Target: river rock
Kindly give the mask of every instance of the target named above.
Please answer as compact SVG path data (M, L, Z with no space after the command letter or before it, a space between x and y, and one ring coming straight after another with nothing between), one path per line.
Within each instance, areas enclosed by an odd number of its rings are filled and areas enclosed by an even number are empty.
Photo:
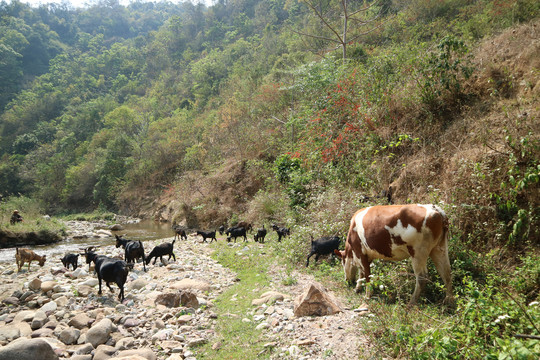
M94 349L92 345L88 343L76 347L74 354L79 355L84 355L91 354L91 353Z
M159 295L158 295L156 299L155 300L155 304L158 305L163 305L167 307L179 307L181 298L179 293L164 293Z
M8 345L0 348L0 360L27 360L31 359L48 360L58 360L58 357L51 346L45 341L41 339L19 339L12 342Z
M54 332L53 329L45 328L41 328L32 332L30 336L31 336L31 338L47 337L51 337L54 336Z
M76 344L78 339L80 335L80 330L73 327L69 327L61 331L58 337L58 339L67 345L71 345Z
M57 310L58 306L56 302L54 301L49 301L42 306L40 310L44 312L49 314L52 313Z
M38 278L33 278L28 284L28 288L31 290L39 290L41 289L42 281Z
M92 360L92 357L94 357L90 354L86 354L88 355L74 355L69 359L72 360Z
M88 271L84 268L82 267L78 267L78 268L74 270L74 271L70 273L70 277L75 278L79 278L84 277L88 275Z
M186 315L182 315L177 318L177 324L180 325L184 325L191 322L192 320L192 316L188 314L184 314Z
M107 318L105 318L100 321L91 327L86 334L86 342L91 343L94 348L97 348L97 346L106 343L112 330L112 322Z
M7 325L0 327L0 343L9 342L20 337L20 329L13 324L9 324L11 325Z
M87 285L81 285L77 287L77 290L78 296L83 297L88 297L88 295L94 291L93 288Z
M19 298L12 296L8 297L6 297L6 298L2 300L2 303L6 305L12 305L17 306L19 303Z
M86 327L89 327L94 321L95 320L91 318L85 313L80 313L71 318L71 319L68 323L68 325L80 330Z
M173 354L166 359L167 360L184 360L185 358L182 354L176 353Z
M192 347L197 347L201 345L205 344L209 341L207 339L203 338L196 338L189 341L186 346L191 348Z
M68 297L62 294L54 294L57 295L61 295L57 297L54 296L52 297L59 307L62 308L66 306L69 301Z
M120 231L124 229L124 227L120 224L115 224L109 227L111 228L108 228L112 231Z
M189 291L182 291L180 292L181 300L181 304L186 307L193 308L197 309L199 306L199 301L196 295L193 293Z
M111 356L115 354L117 350L115 347L107 345L99 345L96 349L94 355L93 360L105 360L110 359Z
M139 290L145 287L148 283L148 281L142 278L137 278L137 279L126 284L128 291L133 290Z
M101 229L97 230L95 235L98 237L102 238L105 237L111 237L113 236L111 231L104 229Z
M202 292L210 291L211 289L211 285L206 282L201 280L197 280L188 278L185 278L181 280L176 282L171 285L171 288L181 290L194 290L192 289L198 290Z
M116 348L119 350L125 350L132 349L134 346L135 342L135 338L133 337L125 337L116 342Z
M57 284L57 282L52 280L50 281L45 281L41 283L41 291L45 293L52 290Z
M297 317L308 316L320 316L331 315L343 311L342 307L333 296L324 289L320 284L312 283L303 294L298 297L295 301L294 308L294 313Z
M287 296L285 295L275 291L269 291L264 293L263 293L259 299L255 299L252 301L252 305L258 306L263 304L266 303L272 303L276 301L282 301Z
M90 278L80 283L80 285L86 285L84 286L94 287L98 285L99 283L98 279L94 278Z
M36 313L36 311L28 310L25 310L18 312L13 319L12 323L29 322L31 322L34 317Z
M140 348L142 349L137 349L120 351L115 357L110 360L130 359L136 359L136 356L146 360L156 360L157 358L153 351L149 348Z
M125 328L131 328L139 326L140 322L138 319L133 318L129 318L125 320L124 324L123 324Z
M38 329L42 327L47 323L48 319L48 317L46 313L42 310L37 310L39 311L36 311L31 323L31 328L34 330Z

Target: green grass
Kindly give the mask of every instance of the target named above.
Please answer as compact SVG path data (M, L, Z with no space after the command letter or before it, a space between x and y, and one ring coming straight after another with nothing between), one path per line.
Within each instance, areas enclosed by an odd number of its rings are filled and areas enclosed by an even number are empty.
M69 214L61 216L61 218L67 221L71 220L82 221L93 221L100 220L113 221L115 214L111 212L99 210L96 210L90 213L83 213Z
M43 218L45 214L37 201L24 197L12 197L3 201L0 205L0 225L3 229L17 233L33 232L64 233L66 229L64 224L53 216L48 219ZM10 225L10 219L12 214L15 209L17 209L23 217L23 222Z
M214 303L214 309L218 316L216 325L217 339L212 343L206 344L197 349L197 358L204 359L264 359L269 357L263 346L266 342L260 331L254 328L259 324L255 322L246 322L241 320L252 318L252 311L256 308L250 303L266 291L270 290L270 279L267 274L273 257L261 253L261 249L252 243L247 244L249 250L245 251L243 245L238 247L229 247L224 241L212 244L215 250L212 257L224 266L236 272L237 276L237 282L218 297ZM211 348L217 341L222 345L216 350ZM265 254L269 251L264 249Z

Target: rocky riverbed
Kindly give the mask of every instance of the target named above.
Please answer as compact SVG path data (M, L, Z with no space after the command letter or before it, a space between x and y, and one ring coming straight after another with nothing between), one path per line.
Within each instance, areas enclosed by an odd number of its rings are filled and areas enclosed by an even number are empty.
M237 281L236 274L209 258L210 248L195 237L189 236L187 241L176 241L175 246L176 261L157 261L155 265L149 264L145 273L140 262L130 271L126 288L126 298L122 304L117 300L118 288L113 283L114 294L103 284L103 296L97 296L97 278L84 262L84 257L80 256L78 269L66 270L60 262L60 255L50 257L42 268L33 262L28 272L27 265L18 273L15 263L2 267L0 277L0 360L30 359L36 351L42 359L69 359L86 360L119 359L189 359L196 359L196 348L205 343L212 343L217 349L221 345L214 331L217 317L213 309L213 301ZM294 286L280 287L281 269L277 268L271 272L276 281L269 285L276 287L268 298L262 297L254 302L252 311L242 315L245 322L251 322L263 332L268 341L265 348L272 352L271 358L310 359L356 359L365 340L359 333L357 318L368 313L363 309L344 309L336 314L316 317L300 317L295 315L294 299L303 293L313 281L307 274L294 273L298 281ZM102 245L97 252L111 256L121 256L122 251L111 245ZM147 253L158 244L171 239L173 238L144 242ZM263 246L255 243L238 243L239 250L247 251L250 246Z

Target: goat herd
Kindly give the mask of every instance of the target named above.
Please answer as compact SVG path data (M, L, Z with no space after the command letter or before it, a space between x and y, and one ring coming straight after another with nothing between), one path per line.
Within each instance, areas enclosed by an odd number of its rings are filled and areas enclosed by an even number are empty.
M71 265L74 271L78 266L78 255L84 255L89 268L92 262L99 281L99 289L98 294L102 295L102 280L112 292L110 284L115 282L120 290L118 297L120 301L124 301L124 287L129 271L140 258L145 272L152 259L154 266L158 257L163 261L163 256L168 255L168 261L172 257L176 262L176 257L173 251L175 240L180 239L187 239L186 230L178 226L173 226L175 236L172 243L165 242L154 247L146 257L142 241L127 240L116 234L116 248L122 247L124 251L124 260L103 255L98 255L94 246L86 248L82 254L67 254L60 260L66 269ZM222 235L226 233L228 242L234 239L235 243L237 238L242 237L247 241L247 235L252 229L252 225L246 222L240 222L236 226L226 229L221 225L218 230L211 231L196 231L197 236L202 236L203 242L211 241L217 241L216 236L217 231ZM318 240L311 240L311 251L307 258L306 266L309 266L309 258L316 254L316 262L320 256L333 253L334 249L338 249L340 242L339 237L326 237ZM15 254L18 272L26 262L29 270L31 261L37 261L42 267L46 260L46 256L39 256L31 250L17 247ZM272 229L278 234L278 242L290 234L290 229L273 224ZM253 236L256 242L263 243L267 234L267 230L264 226L257 230Z

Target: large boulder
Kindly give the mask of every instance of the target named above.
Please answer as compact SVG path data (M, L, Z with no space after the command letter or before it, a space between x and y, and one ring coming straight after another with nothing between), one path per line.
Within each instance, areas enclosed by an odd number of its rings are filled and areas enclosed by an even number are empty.
M294 308L294 313L296 317L311 316L320 316L331 315L343 311L342 307L333 296L324 289L320 284L312 283L303 294L298 297L295 301Z
M41 339L32 339L22 338L16 340L5 346L0 348L0 360L27 360L31 359L50 360L57 360L59 359L50 345L45 341Z

